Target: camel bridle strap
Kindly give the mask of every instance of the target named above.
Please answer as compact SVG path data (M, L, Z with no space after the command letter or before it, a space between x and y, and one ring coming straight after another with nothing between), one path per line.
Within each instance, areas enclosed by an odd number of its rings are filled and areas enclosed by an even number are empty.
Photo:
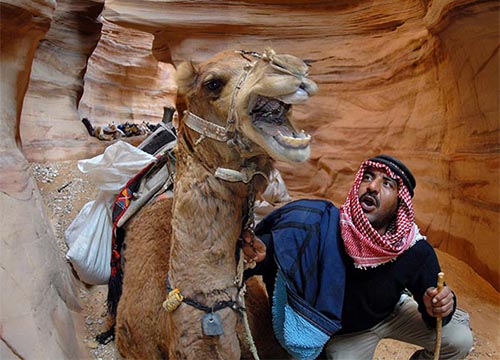
M264 177L269 184L268 176L264 172L257 170L254 163L252 163L248 166L242 166L240 171L228 168L218 167L215 172L215 177L222 180L230 182L242 182L248 185L252 181L255 175L260 175Z
M244 71L240 76L233 91L231 96L230 107L228 112L226 128L208 121L197 115L189 111L185 111L184 123L191 129L199 133L200 137L196 140L195 145L198 145L201 141L207 137L221 142L225 142L231 146L238 144L241 146L244 145L239 139L236 131L237 115L235 111L235 103L237 95L254 66L256 62L244 65Z
M254 51L249 51L241 50L237 52L239 53L249 61L252 61L245 56L250 55L255 58L261 59L269 63L272 68L276 70L298 78L310 76L308 72L294 72L287 68L285 64L280 64L276 57L276 53L273 50L269 49L262 54Z
M223 142L227 142L228 140L227 134L224 128L218 125L209 122L192 113L188 112L186 115L184 123L192 129L201 134L200 138L195 142L195 146L206 137ZM261 175L265 177L268 182L269 181L265 173L256 169L253 163L249 166L242 166L239 171L233 169L221 167L217 167L214 174L216 178L230 182L242 182L247 184L252 180L255 175Z
M230 140L229 144L236 144L237 142L236 123L238 119L238 115L235 111L235 102L237 95L239 91L243 85L252 69L253 69L256 62L254 62L245 65L243 73L240 76L233 92L231 98L230 106L227 119L226 133Z
M238 115L235 109L235 104L237 96L240 90L258 61L263 61L268 63L274 70L299 78L308 77L308 72L294 72L287 68L285 64L281 64L277 59L275 52L271 50L267 50L262 54L252 51L240 50L236 52L250 63L244 65L243 71L238 80L232 93L226 124L226 128L208 121L197 115L189 111L185 111L184 123L191 129L199 133L200 137L196 140L195 145L198 145L201 141L207 137L221 142L225 142L231 146L238 145L243 148L247 147L241 140L236 129L237 122L239 121ZM247 54L258 60L253 61L247 57Z
M227 142L229 138L227 135L226 128L205 120L191 112L186 111L184 119L184 123L191 129L195 131L201 135L199 139L194 144L197 145L206 137L222 142Z

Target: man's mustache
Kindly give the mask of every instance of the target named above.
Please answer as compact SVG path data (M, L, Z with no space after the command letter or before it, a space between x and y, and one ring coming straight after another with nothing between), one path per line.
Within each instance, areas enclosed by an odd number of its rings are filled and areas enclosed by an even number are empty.
M379 207L380 205L380 201L378 197L375 193L368 191L367 191L359 197L359 201L362 202L364 198L369 197L375 203L376 207Z

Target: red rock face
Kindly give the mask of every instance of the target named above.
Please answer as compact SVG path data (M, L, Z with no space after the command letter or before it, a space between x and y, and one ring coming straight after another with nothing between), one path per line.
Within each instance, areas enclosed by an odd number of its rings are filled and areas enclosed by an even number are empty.
M145 32L124 27L114 24L102 19L103 25L101 36L101 40L89 60L88 69L85 75L85 90L78 109L81 117L86 117L96 124L103 125L113 122L117 123L130 122L140 123L144 121L154 123L161 121L164 106L175 106L177 88L173 76L175 69L173 65L163 62L159 62L152 54L153 35Z
M300 167L278 163L290 191L297 196L329 198L340 206L344 200L361 160L383 152L398 157L411 168L417 179L415 202L417 222L433 245L468 263L498 290L500 285L498 236L500 203L499 184L499 112L498 1L481 1L336 1L326 5L324 1L296 0L283 5L282 1L225 1L223 9L218 2L150 2L107 0L102 19L98 17L104 0L58 1L42 1L2 1L1 6L2 109L0 121L3 137L0 143L0 187L13 213L39 208L26 199L33 191L26 160L20 150L31 160L86 158L101 152L108 143L89 138L80 120L87 116L93 123L160 121L163 107L175 102L175 84L172 79L172 65L184 60L202 61L221 50L230 48L260 50L267 46L311 60L311 77L320 85L320 92L309 104L295 108L298 125L313 135L312 158ZM46 219L42 216L33 228L19 222L17 227L33 230L26 238L38 238ZM49 255L39 252L44 264Z
M499 249L498 242L500 199L499 188L499 50L498 1L370 1L356 0L328 2L308 0L280 1L257 0L213 2L107 0L102 19L99 15L105 0L37 0L5 0L0 3L1 33L0 191L1 217L8 224L2 236L1 264L9 278L6 317L2 317L2 338L19 357L78 358L83 354L75 323L67 308L78 310L67 266L55 256L54 240L26 159L35 161L86 158L101 152L109 143L89 138L80 120L87 116L95 125L127 121L160 121L163 107L173 103L176 98L171 65L186 60L201 61L227 48L261 50L267 46L311 60L311 76L320 85L320 92L310 103L295 109L298 124L313 135L312 159L300 166L278 163L291 192L297 196L329 198L340 207L362 160L383 152L400 158L411 168L417 179L415 205L418 223L433 245L469 264L499 291ZM36 339L27 346L25 338ZM49 327L58 331L38 331Z
M104 5L102 0L89 0L78 2L67 0L58 2L57 11L49 31L39 44L35 54L29 87L24 100L21 125L21 136L24 151L29 160L38 161L50 159L78 159L102 152L105 146L110 145L89 137L80 119L86 117L95 125L118 124L128 122L139 123L145 122L157 123L162 119L163 107L175 105L176 88L172 75L175 70L171 64L160 62L153 57L151 49L153 40L152 34L111 24L99 16Z
M71 271L61 258L40 194L29 171L29 165L19 147L21 110L29 81L34 54L39 41L47 32L52 21L56 5L55 1L17 1L1 1L0 6L1 38L1 96L0 129L2 133L0 144L0 216L3 226L0 255L2 292L0 296L1 310L2 344L0 351L0 358L83 358L86 353L82 339L78 334L78 319L74 312L80 310L76 285L72 278Z
M104 0L88 0L76 1L64 0L57 2L57 7L49 30L43 39L39 42L33 61L29 86L24 100L20 130L23 149L29 160L63 158L88 153L92 146L87 143L87 132L80 122L77 106L83 92L83 76L86 70L88 59L99 40L102 25L96 20L104 5Z
M498 231L499 227L498 124L498 3L493 1L477 3L460 1L424 2L416 0L402 3L397 1L374 2L356 1L336 2L330 5L313 1L298 1L285 5L273 1L227 2L223 10L208 3L195 7L183 2L155 2L146 8L141 4L114 0L107 2L104 15L108 20L143 30L157 29L153 49L156 56L166 61L202 60L225 48L260 50L267 46L312 60L311 76L320 85L320 93L307 104L295 110L300 125L313 134L313 151L310 161L299 167L282 163L278 164L291 191L296 195L326 197L341 206L350 187L359 164L368 157L383 153L399 156L413 171L417 179L415 202L417 222L433 245L467 262L498 289L499 283L499 262Z

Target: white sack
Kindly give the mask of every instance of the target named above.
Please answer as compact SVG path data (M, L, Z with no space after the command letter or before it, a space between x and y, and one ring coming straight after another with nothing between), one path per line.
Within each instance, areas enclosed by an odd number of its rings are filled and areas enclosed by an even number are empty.
M129 180L152 161L155 157L123 141L119 141L106 148L104 153L93 158L78 161L78 167L81 172L86 173L100 191L96 199L85 204L73 221L65 231L66 242L69 248L66 256L70 261L81 280L92 285L106 284L110 276L111 243L112 237L112 225L111 208L116 196Z

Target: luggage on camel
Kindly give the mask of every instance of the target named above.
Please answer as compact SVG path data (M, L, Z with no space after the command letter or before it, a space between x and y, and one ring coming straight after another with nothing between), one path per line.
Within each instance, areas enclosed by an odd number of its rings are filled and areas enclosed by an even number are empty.
M117 227L121 227L143 206L152 198L166 191L169 196L173 196L173 185L175 170L175 158L173 150L177 142L177 136L171 122L167 123L160 122L152 135L150 135L137 147L147 153L152 154L157 158L150 168L146 167L133 178L128 185L124 187L120 193L123 196L128 191L132 190L133 194L128 204L123 204L123 201L118 201L118 196L115 202L113 212L113 221Z
M95 285L100 284L105 284L110 275L109 260L111 256L112 219L111 208L117 194L132 176L153 161L155 157L125 142L119 141L105 149L104 153L93 158L78 161L78 167L81 172L86 174L99 190L96 199L85 204L79 213L65 231L66 242L69 249L66 254L81 280L87 283Z
M171 123L160 122L149 136L137 147L122 141L118 141L107 148L102 154L90 159L81 160L77 163L79 170L87 174L100 191L95 200L87 202L65 232L66 242L69 248L66 255L81 280L92 285L107 284L111 275L112 243L116 228L124 225L128 219L154 196L167 191L173 197L173 182L175 171L175 159L173 153L173 149L177 141L175 130Z

